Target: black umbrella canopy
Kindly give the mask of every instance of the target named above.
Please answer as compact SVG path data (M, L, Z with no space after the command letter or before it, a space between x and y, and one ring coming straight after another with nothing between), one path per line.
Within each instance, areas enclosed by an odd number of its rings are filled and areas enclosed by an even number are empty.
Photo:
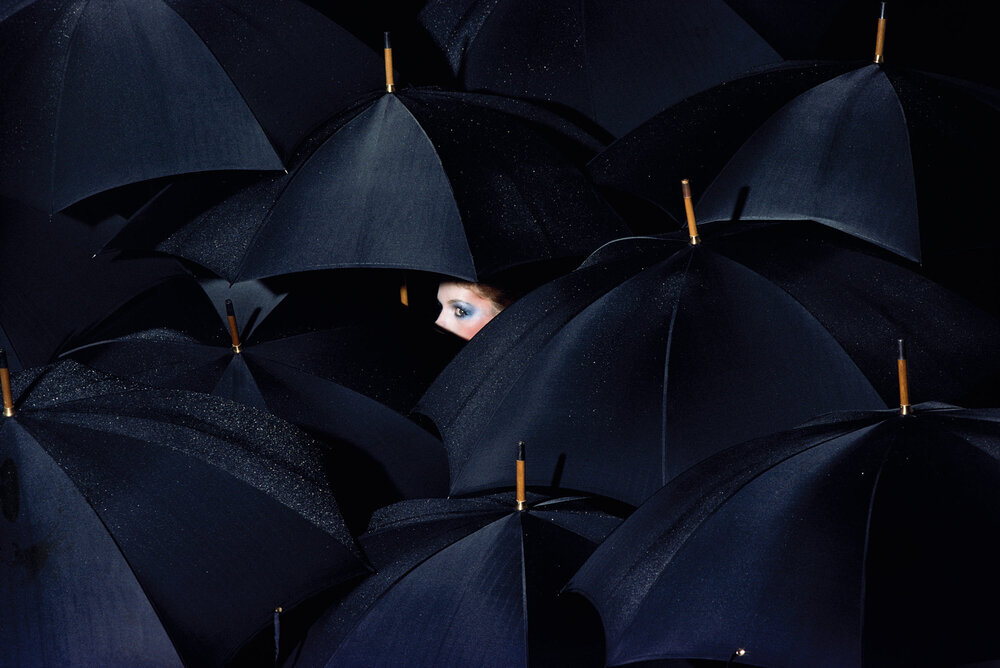
M989 259L1000 246L1000 234L986 222L993 209L988 164L1000 146L995 128L1000 107L1000 90L885 64L810 63L784 66L724 84L664 112L596 157L588 167L595 181L618 197L651 202L683 221L671 184L684 177L705 185L696 207L700 221L798 219L817 220L920 263L927 275L994 311L998 307L991 287L998 277Z
M598 607L608 636L608 665L681 657L726 660L738 649L746 652L736 663L769 666L873 666L988 665L1000 659L994 640L998 614L991 602L1000 592L994 537L1000 525L996 488L1000 478L1000 414L994 409L971 410L929 403L917 405L904 417L899 411L833 414L806 426L731 448L697 465L655 494L609 537L573 578L567 588L582 593Z
M797 424L844 405L877 409L894 400L897 382L881 365L881 351L899 335L912 340L913 356L921 358L921 391L960 397L974 395L996 361L981 352L997 334L997 320L933 283L864 250L866 246L820 227L795 224L709 237L695 247L677 237L624 239L608 245L577 271L542 286L506 309L477 334L435 380L414 410L434 423L448 448L453 495L502 485L493 470L502 459L503 443L524 439L536 453L529 484L599 493L637 504L687 467L720 448ZM922 362L940 355L937 366Z
M343 521L324 472L320 445L292 426L262 412L205 395L151 388L67 362L13 374L12 401L0 426L0 465L3 484L0 553L6 566L0 574L0 590L7 604L0 616L0 656L11 665L123 665L137 661L168 665L221 665L249 638L270 623L276 606L292 607L317 592L366 572Z
M305 144L289 174L231 188L222 202L214 192L206 202L203 183L166 193L137 214L108 248L150 249L187 258L232 281L328 268L377 267L427 271L474 281L526 263L582 257L605 241L627 234L627 227L595 191L568 153L580 149L579 130L530 104L490 96L415 89L377 95L334 121ZM178 220L190 220L178 229Z
M646 1L623 4L596 1L555 4L512 0L430 0L420 14L420 22L443 51L460 86L468 90L482 90L555 103L598 124L618 138L650 116L696 92L732 78L755 67L782 61L782 56L740 14L733 4L721 1L700 2ZM780 3L791 7L801 3ZM800 21L800 32L807 27Z
M872 63L819 84L789 101L750 136L724 167L699 200L697 209L701 221L728 220L735 215L742 219L814 219L877 244L910 259L930 263L950 249L1000 245L1000 238L991 226L978 222L993 209L988 175L981 169L1000 147L1000 139L992 130L1000 117L1000 90ZM968 222L958 235L951 222L957 217Z
M605 536L622 521L619 513L585 498L548 499L532 494L524 510L516 510L514 494L503 494L469 499L434 499L400 502L377 513L368 532L358 539L378 570L323 615L285 666L406 665L466 666L471 665L601 665L600 629L585 600L556 595L561 586Z
M226 321L220 321L198 286L192 280L173 286L173 300L185 304L187 318L215 325L201 328L215 335L203 341L188 333L161 327L144 329L83 345L63 354L89 366L159 387L204 392L266 410L306 429L325 443L329 459L338 461L329 474L336 487L342 513L352 530L363 531L372 510L401 499L447 495L448 479L446 456L441 441L403 416L458 347L450 337L382 305L352 312L327 328L268 338L273 329L265 319L250 330L246 316L251 310L237 311L230 299ZM294 296L289 295L269 316L281 320ZM138 305L121 315L127 321L142 309ZM345 307L328 298L322 308ZM153 301L164 290L152 293ZM222 323L231 320L232 329Z
M281 170L283 157L317 124L363 92L379 87L382 61L375 52L321 14L295 0L226 0L222 2L179 0L92 2L85 0L39 0L12 10L0 23L0 40L5 66L0 85L0 141L5 147L0 163L0 187L5 195L21 198L46 211L57 211L93 194L125 184L169 175L210 170Z
M48 215L15 201L0 197L0 328L11 360L26 367L49 363L67 342L113 312L135 296L152 287L186 274L174 258L136 259L115 252L93 257L105 240L105 226L118 224L113 220L90 224L63 214Z

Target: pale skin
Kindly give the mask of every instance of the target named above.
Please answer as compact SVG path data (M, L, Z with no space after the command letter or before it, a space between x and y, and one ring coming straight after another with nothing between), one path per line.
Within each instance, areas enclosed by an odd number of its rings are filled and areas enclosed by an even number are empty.
M466 340L471 339L488 322L504 308L491 299L478 293L473 289L475 284L448 281L440 283L437 294L437 299L442 308L435 324L444 329Z

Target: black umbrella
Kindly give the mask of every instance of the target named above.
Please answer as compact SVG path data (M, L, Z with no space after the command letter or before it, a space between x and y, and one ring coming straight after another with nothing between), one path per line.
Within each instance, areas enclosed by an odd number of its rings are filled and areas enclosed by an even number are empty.
M655 113L692 94L759 66L782 61L782 55L742 16L735 2L712 1L695 3L657 0L622 4L599 2L557 4L510 0L430 0L420 13L420 22L445 55L460 86L467 90L480 90L555 103L600 125L614 136L621 136ZM796 3L780 3L786 14L796 13ZM808 22L798 21L799 34L809 30ZM764 12L779 15L781 11Z
M490 96L422 89L407 89L375 96L329 124L304 145L287 175L228 185L227 189L207 189L201 182L170 189L137 214L109 247L154 250L184 257L233 282L308 270L353 267L379 267L427 271L473 281L522 265L542 261L579 260L602 243L628 233L626 227L576 165L580 154L599 147L592 138L557 116L526 103Z
M322 447L287 423L239 404L199 394L151 388L66 362L16 373L0 426L0 562L0 591L6 603L0 613L0 662L11 665L222 665L249 638L272 623L275 607L293 607L306 597L365 572L326 479Z
M112 219L92 224L61 214L49 216L35 209L6 198L0 198L0 324L7 342L4 346L24 367L49 363L64 345L146 289L185 274L180 264L173 258L135 259L115 252L92 257L106 239L106 225L115 226L119 223Z
M434 499L402 502L379 511L369 529L359 540L378 571L333 607L312 627L304 643L294 651L285 666L352 665L518 666L522 665L565 666L601 665L600 628L584 600L556 595L561 586L599 542L622 521L620 515L590 499L529 497L522 492L469 499Z
M994 631L999 621L994 601L1000 593L995 535L1000 528L1000 413L995 409L968 410L935 402L906 406L906 410L832 414L805 426L725 450L689 470L653 496L604 542L567 586L595 603L605 625L609 665L682 657L723 660L742 652L735 663L768 666L916 666L993 665L1000 657Z
M637 195L678 216L667 185L679 179L678 169L708 185L696 205L700 221L814 219L922 263L929 275L995 309L995 298L978 285L996 281L989 258L1000 246L1000 233L985 221L993 210L990 172L982 169L1000 149L1000 138L993 129L1000 118L1000 90L877 61L873 63L788 65L725 84L670 109L597 158L589 166L595 181L612 190Z
M47 211L56 211L86 197L128 183L181 173L228 169L282 170L282 159L317 124L362 93L379 87L382 69L376 53L323 15L296 0L178 0L91 2L84 0L40 0L24 4L0 22L4 74L0 81L0 142L5 148L0 159L0 188L5 195L22 198Z
M373 509L401 499L446 495L448 479L446 457L440 441L401 414L408 411L457 348L450 337L385 308L372 308L365 319L356 315L328 328L267 339L267 319L249 331L229 300L228 326L223 326L192 280L184 286L171 286L185 298L189 318L215 323L214 338L203 340L172 329L152 328L91 343L63 353L86 365L155 386L209 393L272 412L335 444L339 465L331 472L348 525L361 531ZM268 317L281 320L284 302ZM323 308L336 308L328 301Z
M885 344L901 334L912 339L915 356L948 359L936 373L921 367L921 388L954 398L972 395L997 361L980 353L998 334L1000 322L935 284L868 251L866 245L818 226L796 223L708 237L696 246L679 236L620 240L604 247L576 271L534 290L490 321L436 379L414 410L436 425L448 449L453 495L491 488L503 483L494 473L505 442L522 439L532 443L536 457L531 484L585 490L637 504L687 467L722 447L797 424L839 407L878 409L893 398L896 383L877 361Z

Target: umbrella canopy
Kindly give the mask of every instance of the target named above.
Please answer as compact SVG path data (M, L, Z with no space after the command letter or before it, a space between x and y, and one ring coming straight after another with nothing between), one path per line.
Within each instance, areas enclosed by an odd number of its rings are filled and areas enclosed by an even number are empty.
M62 214L50 216L16 201L0 197L0 327L7 342L3 344L13 361L27 367L49 363L67 342L113 312L133 297L150 288L186 274L174 258L134 259L116 252L93 257L104 241L104 223L92 225Z
M997 335L1000 322L939 286L866 250L866 245L820 227L796 223L710 237L694 246L679 237L626 239L607 245L579 269L534 290L490 321L437 378L413 410L435 423L448 449L454 495L502 485L493 471L506 443L524 439L536 453L529 484L587 491L637 504L681 471L720 448L798 424L841 406L876 409L895 398L896 382L879 361L886 344L901 335L911 341L914 357L947 359L935 373L922 363L919 388L956 397L972 396L997 361L981 352Z
M378 95L333 122L305 144L288 174L233 186L221 202L217 192L206 202L203 183L170 190L137 214L108 248L150 249L186 258L233 282L308 270L353 267L376 267L419 270L475 281L524 264L584 257L603 242L627 234L627 227L598 194L567 151L579 150L581 133L565 122L529 104L488 96L416 89Z
M421 11L420 22L443 51L460 86L467 90L481 90L555 103L600 125L614 136L621 136L655 113L692 94L759 66L782 61L782 55L741 15L738 3L715 0L697 3L657 0L617 3L583 1L558 5L515 0L430 0ZM795 9L803 3L780 3L785 15L800 14ZM799 33L809 30L808 23L799 20ZM780 16L780 9L764 12Z
M404 499L446 495L448 487L447 459L441 441L401 414L409 410L456 348L449 337L405 318L406 314L370 313L366 319L348 318L329 328L268 339L255 338L256 331L267 333L266 319L247 335L230 300L231 330L221 325L198 287L191 281L179 289L186 295L187 317L215 323L214 338L205 341L172 329L147 329L86 345L63 353L83 364L158 387L189 390L216 395L271 412L332 443L339 463L328 475L335 482L342 512L351 528L362 532L373 509ZM281 305L270 316L281 320Z
M14 374L10 406L0 424L0 465L2 482L0 530L0 593L7 603L0 614L0 662L13 665L221 665L248 639L270 623L276 606L290 607L326 588L365 572L325 477L321 447L292 426L265 413L206 395L151 388L67 362Z
M1000 479L1000 414L996 409L970 410L930 403L913 406L910 415L886 412L832 414L809 425L733 447L695 466L654 495L607 539L568 584L570 590L583 593L599 610L607 632L608 665L684 657L724 660L743 650L739 663L770 666L881 666L992 665L1000 656L993 631L1000 620L992 602L1000 593L995 536L1000 526L1000 507L996 492Z
M517 511L513 494L468 499L417 500L397 503L377 513L368 532L359 539L378 571L321 617L285 666L408 665L464 666L475 665L601 665L600 631L585 601L556 595L561 585L602 539L621 522L621 517L584 498L531 498L525 510Z
M977 84L884 64L808 64L784 66L724 84L662 113L594 159L588 169L603 188L649 200L682 221L671 185L682 177L709 184L697 202L698 219L704 223L722 220L816 220L878 245L922 265L929 275L995 309L995 296L982 294L981 283L996 283L989 258L1000 246L1000 232L985 222L993 209L990 173L982 168L1000 149L1000 139L993 130L1000 118L1000 91Z
M290 149L323 119L381 83L382 63L376 53L323 15L296 0L225 0L221 2L178 0L91 2L87 0L38 0L18 8L0 22L0 44L5 65L0 84L0 142L5 148L0 159L0 191L52 213L91 195L129 183L175 174L212 170L280 170Z

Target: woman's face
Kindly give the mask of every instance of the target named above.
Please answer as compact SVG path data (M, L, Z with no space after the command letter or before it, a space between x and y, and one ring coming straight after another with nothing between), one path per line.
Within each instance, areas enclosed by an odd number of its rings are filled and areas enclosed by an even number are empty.
M478 294L465 284L454 282L441 282L438 289L437 298L442 310L436 321L438 326L467 340L471 338L502 309L497 303Z

